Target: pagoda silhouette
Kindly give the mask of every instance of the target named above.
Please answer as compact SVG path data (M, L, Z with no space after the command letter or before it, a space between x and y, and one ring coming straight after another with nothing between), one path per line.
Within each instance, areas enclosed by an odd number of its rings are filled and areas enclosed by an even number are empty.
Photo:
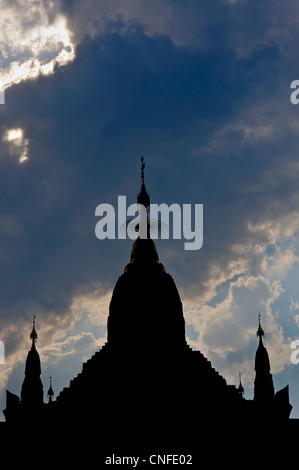
M113 447L116 443L126 449L133 443L137 446L171 446L175 449L181 448L202 449L218 437L218 445L243 439L245 433L262 422L263 429L274 430L276 435L283 435L288 428L289 418L292 407L289 402L288 386L275 394L268 353L263 342L264 333L258 317L258 344L255 360L254 400L245 399L241 379L238 387L231 385L213 368L211 363L200 351L191 349L186 340L183 307L175 282L160 261L156 246L148 231L148 237L143 239L138 237L133 244L129 262L116 282L110 303L107 327L107 343L84 364L81 372L58 395L55 400L51 380L48 392L48 403L44 403L40 360L36 347L37 335L34 322L30 337L32 344L26 360L25 375L20 398L7 390L7 401L4 413L7 425L13 428L33 424L44 429L62 429L88 440L95 437L90 430L97 427L96 441L100 445ZM143 204L149 213L150 199L144 181L144 162L142 158L141 179L141 188L137 198L138 204Z

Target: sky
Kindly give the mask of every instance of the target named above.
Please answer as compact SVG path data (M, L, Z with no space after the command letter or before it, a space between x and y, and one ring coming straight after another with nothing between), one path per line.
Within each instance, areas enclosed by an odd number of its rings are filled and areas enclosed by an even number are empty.
M259 310L276 391L289 384L293 418L299 418L299 365L291 363L291 342L299 339L299 154L299 107L291 102L291 83L299 78L298 53L298 31L299 5L297 1L217 0L60 0L0 0L0 88L5 96L5 104L0 104L0 337L5 346L5 363L0 365L0 410L5 409L5 389L20 395L32 323L32 316L36 314L37 346L41 359L45 402L51 373L56 396L82 368L82 363L105 343L107 317L112 290L129 259L132 240L98 240L95 235L95 208L103 202L116 206L118 195L126 195L128 204L134 203L140 186L140 155L146 159L145 181L153 203L204 204L203 247L196 251L184 250L184 240L156 240L160 260L176 282L183 304L188 343L195 349L200 349L230 384L238 385L240 370L247 400L253 398L254 366Z

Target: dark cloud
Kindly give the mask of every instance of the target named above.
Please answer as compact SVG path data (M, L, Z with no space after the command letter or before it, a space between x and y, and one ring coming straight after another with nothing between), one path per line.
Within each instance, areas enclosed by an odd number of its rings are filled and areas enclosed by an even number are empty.
M84 41L78 48L76 60L65 68L57 69L54 75L23 83L7 91L7 105L1 116L2 129L21 127L29 141L29 161L20 166L9 154L4 142L1 151L1 189L5 202L4 215L18 223L22 234L15 238L2 233L3 264L2 305L29 302L40 303L43 308L65 311L74 292L81 285L102 280L112 283L123 266L115 261L120 258L125 265L130 242L100 242L94 237L95 207L101 202L116 203L116 194L127 194L129 202L134 202L139 184L139 157L143 152L147 159L147 181L153 199L158 202L202 202L205 206L205 247L195 256L205 264L219 253L219 229L222 235L222 247L233 241L232 224L239 233L244 222L244 213L240 221L240 191L245 181L248 186L251 178L257 178L273 161L274 155L253 155L250 145L223 158L204 151L214 133L226 123L234 120L257 95L269 95L268 78L274 82L268 65L277 63L278 55L275 47L269 47L249 59L238 59L235 53L220 44L215 48L190 49L176 46L166 36L150 38L138 27L124 35L109 34ZM222 217L229 212L230 224ZM243 196L243 203L247 204L247 196ZM193 157L194 148L199 157Z

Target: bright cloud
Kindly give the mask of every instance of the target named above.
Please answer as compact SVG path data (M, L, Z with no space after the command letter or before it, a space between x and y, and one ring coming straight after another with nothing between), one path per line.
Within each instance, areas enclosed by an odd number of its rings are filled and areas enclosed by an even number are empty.
M283 370L285 366L289 364L289 339L285 338L281 327L273 313L273 306L283 292L281 284L275 281L271 282L262 276L241 276L229 285L227 294L222 301L218 302L215 306L207 305L196 306L192 301L184 301L184 310L187 324L191 324L193 329L198 335L197 340L190 341L193 347L202 351L211 359L215 368L220 371L229 382L234 383L240 369L243 373L243 384L250 388L253 386L254 374L254 356L256 349L257 311L262 311L263 328L266 333L267 347L270 355L272 372L277 374Z
M70 32L67 27L66 18L62 15L55 11L55 2L50 2L46 5L41 1L26 1L20 0L12 5L2 0L0 4L1 9L0 30L0 57L1 61L0 76L0 90L4 90L10 86L23 80L35 78L41 74L47 75L54 72L55 65L64 65L73 60L75 56L75 45L72 41Z
M29 156L28 155L29 139L25 138L23 129L19 128L15 128L11 129L8 129L5 133L3 137L3 141L8 143L8 147L10 155L18 157L18 163L23 163L28 160Z

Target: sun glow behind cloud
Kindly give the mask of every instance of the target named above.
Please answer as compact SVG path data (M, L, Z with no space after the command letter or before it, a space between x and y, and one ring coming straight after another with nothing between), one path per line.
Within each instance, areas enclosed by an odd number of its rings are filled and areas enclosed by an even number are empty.
M9 151L10 155L19 157L18 158L19 163L23 163L28 160L28 153L29 139L25 138L23 129L19 128L13 129L8 129L3 137L3 141L9 143Z
M51 23L42 3L34 2L27 4L29 11L31 10L31 22L35 14L36 22L28 27L28 19L25 28L22 13L22 3L21 1L20 12L8 6L1 7L2 13L2 17L0 21L0 90L3 91L12 85L28 79L33 79L37 77L41 74L46 75L53 73L56 65L61 66L66 64L74 59L75 55L75 45L72 41L70 32L67 27L66 19L63 15L58 14L53 22Z

